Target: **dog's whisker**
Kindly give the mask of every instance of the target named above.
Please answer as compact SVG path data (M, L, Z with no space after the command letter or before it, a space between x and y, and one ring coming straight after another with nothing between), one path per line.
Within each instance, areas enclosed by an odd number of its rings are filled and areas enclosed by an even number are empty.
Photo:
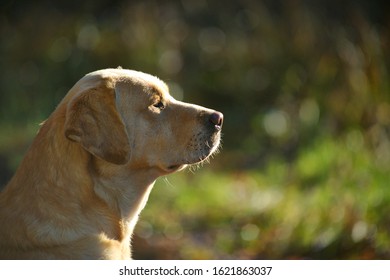
M166 184L166 185L170 187L174 187L174 185L169 181L168 177L165 176L163 179L163 180Z

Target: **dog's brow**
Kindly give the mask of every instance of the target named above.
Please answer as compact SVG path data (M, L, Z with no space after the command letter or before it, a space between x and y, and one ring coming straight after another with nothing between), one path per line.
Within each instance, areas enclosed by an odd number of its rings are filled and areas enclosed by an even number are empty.
M156 86L152 86L151 91L150 90L153 99L154 98L162 99L164 98L166 94L165 93L166 91L165 90L161 90L160 88Z

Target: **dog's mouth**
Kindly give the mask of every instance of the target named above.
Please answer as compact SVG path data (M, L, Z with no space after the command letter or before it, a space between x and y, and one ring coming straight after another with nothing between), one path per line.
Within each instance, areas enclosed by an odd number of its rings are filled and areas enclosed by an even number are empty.
M168 166L167 171L173 172L178 171L185 168L186 166L186 164L177 164L179 165L174 165Z
M180 171L186 168L187 166L187 164L173 164L175 165L170 165L166 167L159 167L160 170L164 172L162 173L165 175L176 172Z
M196 166L204 162L208 162L209 158L219 151L220 144L221 140L221 129L216 129L211 132L205 132L194 134L188 142L184 151L179 153L180 159L170 164L160 165L159 169L163 171L164 174L168 174L183 170L188 166Z
M183 162L181 163L169 165L165 170L166 172L170 173L178 171L185 169L189 165L196 165L206 161L214 154L218 152L220 145L220 133L218 132L207 138L203 137L198 138L187 146L186 152L189 153L183 157Z

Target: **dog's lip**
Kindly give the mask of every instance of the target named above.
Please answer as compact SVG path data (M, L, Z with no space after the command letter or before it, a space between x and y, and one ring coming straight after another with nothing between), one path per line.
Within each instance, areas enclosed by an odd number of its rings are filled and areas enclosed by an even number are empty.
M169 165L167 169L170 170L174 170L180 168L181 165L179 164L175 165L171 165L170 167Z
M161 167L161 168L164 172L165 173L171 173L182 170L183 169L186 167L186 164L173 164L175 165L170 165L166 167Z

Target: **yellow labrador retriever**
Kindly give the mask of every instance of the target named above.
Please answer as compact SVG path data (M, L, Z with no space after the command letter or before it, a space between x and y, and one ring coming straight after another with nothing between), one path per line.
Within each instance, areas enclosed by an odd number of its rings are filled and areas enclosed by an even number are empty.
M131 259L130 239L139 214L146 202L157 177L183 169L187 165L206 160L219 146L223 115L219 112L179 101L170 96L166 84L154 76L132 70L116 69L105 69L88 74L75 84L52 114L43 124L16 173L0 196L0 259Z

